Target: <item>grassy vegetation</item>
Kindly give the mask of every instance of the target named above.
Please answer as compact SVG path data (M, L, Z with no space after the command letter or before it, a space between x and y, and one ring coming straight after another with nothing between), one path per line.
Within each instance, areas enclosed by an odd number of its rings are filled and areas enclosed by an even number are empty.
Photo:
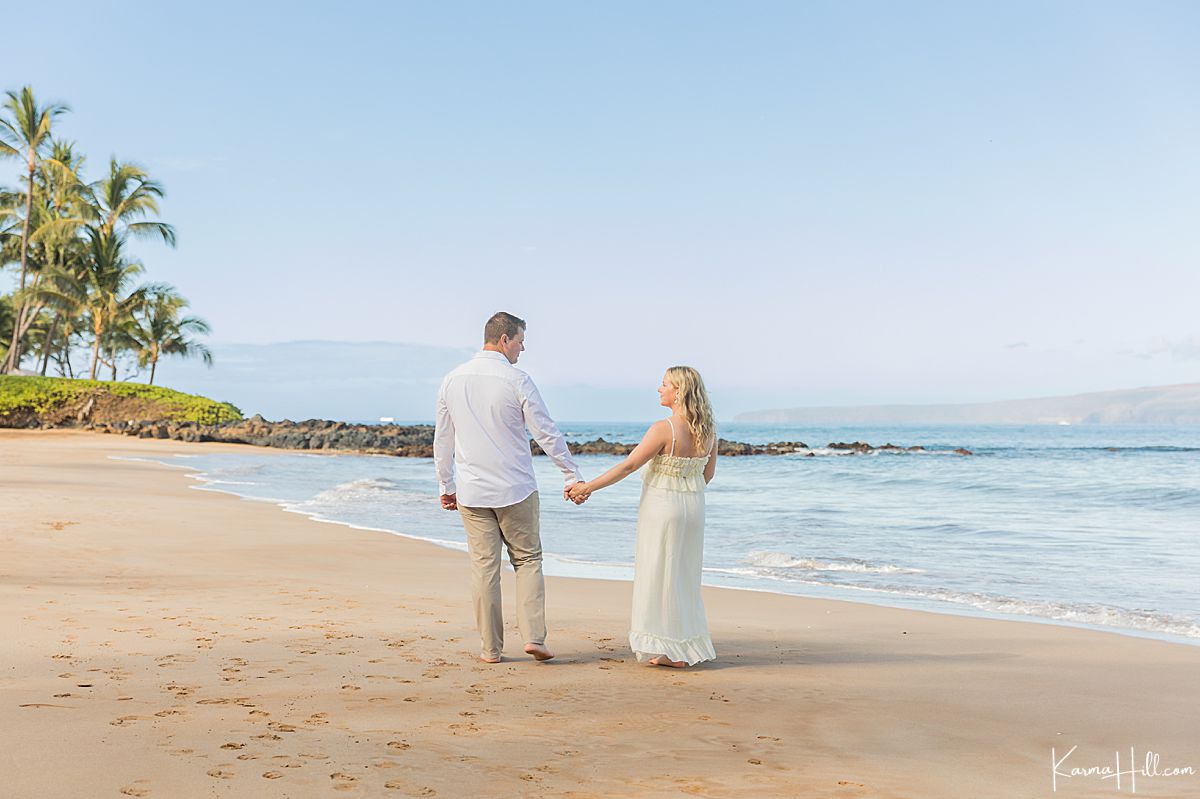
M243 419L241 410L229 403L220 402L200 396L186 394L162 387L128 382L100 381L47 377L0 375L0 419L18 411L31 411L40 415L51 413L63 407L85 401L88 396L140 399L147 404L150 415L142 414L144 418L157 420L190 421L212 424Z

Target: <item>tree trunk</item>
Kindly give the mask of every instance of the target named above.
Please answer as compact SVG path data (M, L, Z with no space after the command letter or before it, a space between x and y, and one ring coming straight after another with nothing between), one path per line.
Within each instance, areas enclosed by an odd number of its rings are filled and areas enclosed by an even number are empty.
M46 376L50 355L53 348L54 338L60 321L62 316L61 312L55 316L43 347L43 358L40 373L42 376Z
M157 357L154 357L151 361L151 371L149 380L149 384L153 386L155 374L157 362Z
M32 202L36 157L36 150L30 147L28 158L28 186L26 202L26 212L22 230L20 290L24 290L26 281L28 256L29 230L32 212ZM24 300L16 315L13 336L5 362L0 372L10 372L18 368L21 355L21 328L26 310Z
M100 337L98 331L95 335L95 340L93 345L90 375L90 380L96 380L97 372L99 364L99 359Z
M38 315L45 306L45 303L40 303L27 314L25 321L17 327L19 336L23 338L37 320ZM22 308L29 310L27 305Z

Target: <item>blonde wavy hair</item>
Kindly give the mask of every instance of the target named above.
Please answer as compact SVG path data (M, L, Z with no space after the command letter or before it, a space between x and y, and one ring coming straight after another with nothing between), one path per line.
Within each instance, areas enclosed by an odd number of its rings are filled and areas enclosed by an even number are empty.
M677 400L682 410L684 419L693 437L694 443L699 451L708 452L716 441L716 426L712 407L703 381L698 371L690 366L671 366L666 373L667 378L677 391Z

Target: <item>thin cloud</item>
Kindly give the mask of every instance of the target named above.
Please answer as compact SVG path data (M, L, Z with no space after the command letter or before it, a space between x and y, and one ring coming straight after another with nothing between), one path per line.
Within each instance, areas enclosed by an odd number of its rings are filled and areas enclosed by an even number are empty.
M1164 336L1156 336L1147 341L1145 345L1139 348L1122 350L1119 354L1144 360L1148 360L1161 356L1169 356L1172 360L1179 361L1200 360L1200 335L1184 336L1174 341Z

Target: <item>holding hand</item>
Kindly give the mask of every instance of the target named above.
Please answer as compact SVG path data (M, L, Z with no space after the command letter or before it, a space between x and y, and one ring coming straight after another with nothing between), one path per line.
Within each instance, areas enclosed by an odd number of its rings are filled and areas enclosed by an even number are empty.
M580 481L569 487L564 493L566 498L578 505L582 505L590 497L592 490L586 481Z
M457 503L456 494L444 494L440 496L442 508L446 510L457 510Z

